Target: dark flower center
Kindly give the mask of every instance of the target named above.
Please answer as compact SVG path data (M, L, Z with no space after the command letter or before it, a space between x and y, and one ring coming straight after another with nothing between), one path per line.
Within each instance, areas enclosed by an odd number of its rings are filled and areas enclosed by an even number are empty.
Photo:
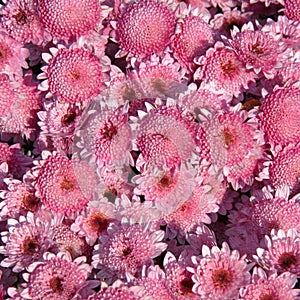
M64 176L63 180L61 181L60 188L65 190L68 191L73 190L75 186L74 182L71 178L70 180L67 176Z
M29 211L34 212L37 210L40 202L40 200L31 193L26 193L22 198L22 204L23 208Z
M271 296L273 295L266 294L262 294L259 296L259 300L275 300L275 297Z
M72 111L70 112L68 111L63 117L62 115L61 122L64 125L69 125L74 121L76 117L76 113Z
M132 250L129 246L125 248L122 252L125 257L126 257L132 253Z
M256 44L252 45L251 53L252 52L256 54L260 55L264 53L264 51L262 47Z
M23 242L23 250L24 254L31 255L35 254L36 253L40 250L40 247L37 239L32 237L27 237Z
M111 140L117 134L117 130L116 125L115 127L111 121L112 120L107 120L104 124L103 128L101 130L101 135L105 138Z
M231 76L232 75L236 72L237 68L237 66L233 64L231 60L229 60L225 62L221 65L221 68L224 74L227 75Z
M223 140L225 144L225 148L229 148L231 145L235 140L235 135L229 131L230 130L225 129L222 134L223 136Z
M180 282L180 289L183 294L187 294L192 293L192 290L194 283L192 280L191 275L188 275L187 273L187 277L186 277L182 280Z
M260 106L261 104L261 102L257 99L253 99L255 98L247 100L244 104L243 102L242 109L243 109L247 111L249 111L255 107L256 106Z
M70 71L70 75L72 79L77 80L80 78L80 73L77 71Z
M232 277L229 271L224 269L217 269L219 270L215 270L212 275L212 280L215 286L220 287L225 287L229 285L230 285L231 281L232 281Z
M50 279L49 283L50 287L53 292L62 293L64 289L63 288L62 280L58 277L54 277Z
M171 186L173 181L170 175L171 174L165 174L159 181L159 186L162 188L167 188Z
M16 20L18 24L23 25L27 23L27 16L25 11L21 9L18 9L20 10L16 13L18 14L13 15L13 18Z
M278 264L284 269L289 269L292 265L296 265L297 263L297 259L295 255L291 252L285 252L280 256L278 260Z
M133 100L137 98L138 98L134 90L134 89L131 88L126 85L121 89L121 94L124 100Z
M93 214L90 218L88 222L89 227L94 231L100 233L98 232L103 232L101 231L106 230L109 224L109 220L106 215L100 212Z

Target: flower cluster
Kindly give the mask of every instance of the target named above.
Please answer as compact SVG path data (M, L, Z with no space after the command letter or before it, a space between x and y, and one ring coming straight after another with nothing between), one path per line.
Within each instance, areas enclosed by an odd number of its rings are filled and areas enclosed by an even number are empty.
M300 13L299 0L83 0L4 0L0 7L0 299L67 300L183 300L188 299L211 300L285 300L300 299Z

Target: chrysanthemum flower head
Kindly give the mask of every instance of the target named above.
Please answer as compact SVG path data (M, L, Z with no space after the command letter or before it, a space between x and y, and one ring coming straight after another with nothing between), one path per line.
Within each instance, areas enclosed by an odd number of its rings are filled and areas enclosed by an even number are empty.
M283 273L279 276L275 273L269 276L265 272L262 268L255 267L253 271L251 283L244 288L240 290L240 295L242 299L249 300L274 299L294 300L298 298L299 294L299 289L293 289L297 281L297 276L292 274L288 272Z
M85 263L87 258L83 257L79 257L73 261L69 253L65 252L61 252L56 255L48 252L43 255L44 260L36 263L31 264L28 268L29 273L23 274L24 278L27 282L27 288L22 292L22 296L28 299L40 299L51 300L55 299L62 300L71 299L79 295L80 290L86 288L89 284L87 278L91 271L91 266Z
M87 102L93 97L99 94L102 86L105 80L105 75L103 75L107 68L101 63L100 59L93 54L90 50L79 48L76 43L71 45L68 49L61 45L56 48L50 48L51 54L47 53L43 53L42 56L47 64L43 69L44 73L39 74L38 79L46 79L40 84L39 88L44 91L48 91L47 98L53 95L57 96L59 101L72 103ZM107 62L106 56L102 62L108 63Z
M255 256L256 261L263 267L269 270L275 271L279 274L285 272L289 272L298 276L299 276L300 272L300 236L297 230L292 228L286 232L282 230L272 230L270 236L265 236L266 249L260 248L257 249L257 256Z
M247 264L245 260L245 256L240 257L239 252L236 250L231 251L228 245L224 242L221 249L216 246L210 248L204 245L202 248L202 258L196 257L192 257L194 268L188 268L188 270L193 272L192 280L194 280L193 291L202 297L201 298L218 300L225 299L233 299L238 297L239 289L249 283L251 275L248 271L252 268L252 264Z
M26 43L41 44L46 41L50 41L50 36L44 31L44 27L39 17L37 9L37 5L39 1L35 0L10 0L1 10L2 19L1 20L2 25L11 37L20 42L25 44Z
M98 0L84 1L79 2L71 0L65 1L49 0L39 0L38 3L37 8L41 21L45 27L53 37L56 40L70 41L79 38L80 36L89 34L95 30L99 30L102 20L101 5Z
M242 90L248 89L248 85L250 82L255 80L256 76L251 70L247 70L235 51L224 46L222 42L217 42L214 47L207 50L206 54L197 59L197 63L201 65L194 74L194 80L202 80L201 84L201 88L207 89L218 94L223 94L231 100L232 96L238 97Z
M121 50L126 53L127 52L136 56L144 57L162 52L170 42L170 38L175 32L175 14L166 2L157 0L147 0L145 1L133 1L126 7L116 25L116 36Z
M32 174L34 178L34 185L37 191L36 195L40 198L43 204L52 211L70 216L79 212L85 208L92 196L94 180L92 174L84 173L84 179L76 178L74 167L76 163L74 160L70 160L67 156L57 152L52 153L45 151L42 154L42 160L36 161L37 165L32 171ZM89 190L84 190L85 194L83 194L81 187L89 188L87 186L82 184L86 181L90 180L89 184L90 184ZM83 172L86 171L83 167Z
M297 145L300 141L299 127L300 123L299 121L300 111L299 107L300 95L300 89L292 87L287 88L279 88L275 90L264 99L261 107L260 108L261 112L260 117L260 125L266 136L267 141L271 144L285 146L292 143Z
M299 1L297 0L283 0L284 4L284 13L289 19L297 21L300 21L299 13L300 13Z
M40 260L44 252L48 251L53 242L51 240L53 235L50 228L50 223L45 223L37 218L36 219L30 211L26 217L20 216L19 220L11 219L8 220L9 228L9 232L3 232L2 237L5 246L1 246L0 252L7 257L1 261L1 266L6 267L13 267L13 272L19 272L30 265L33 262Z
M160 230L156 231L151 231L149 226L136 223L132 224L126 220L123 219L121 226L113 223L107 228L107 235L101 235L99 239L100 244L96 244L92 263L95 268L100 269L99 277L116 276L119 278L125 278L125 276L132 278L140 274L143 266L152 264L152 259L158 256L166 249L167 245L161 241L164 236L164 232Z

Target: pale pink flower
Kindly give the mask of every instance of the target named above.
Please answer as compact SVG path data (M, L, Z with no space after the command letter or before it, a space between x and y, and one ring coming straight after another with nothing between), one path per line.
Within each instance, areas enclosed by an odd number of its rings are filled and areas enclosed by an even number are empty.
M160 241L164 238L164 233L162 230L154 231L150 231L149 226L136 223L131 224L123 219L122 226L112 223L107 230L107 235L101 235L99 239L100 244L96 245L95 248L92 265L96 268L101 270L98 277L115 276L119 278L132 277L138 276L142 269L143 265L152 265L152 259L160 255L165 250L167 245Z
M300 114L299 106L300 102L300 89L292 87L287 88L278 88L270 94L266 96L260 108L261 113L259 115L261 129L264 131L266 139L271 145L280 145L285 146L289 144L296 144L300 142L300 135L299 131L300 121L299 122Z
M293 288L297 282L297 276L291 274L287 272L283 273L279 276L277 274L273 274L269 276L260 268L255 267L252 274L252 279L251 284L249 284L244 288L240 290L240 295L242 299L247 300L275 299L295 300L298 299L299 294L299 290Z
M191 268L187 269L194 273L192 280L194 281L193 292L199 294L202 298L215 300L228 299L234 299L238 297L239 289L249 283L251 275L248 271L252 268L252 264L247 264L244 256L240 257L239 252L236 250L231 251L228 245L224 242L221 249L216 246L210 248L204 245L202 248L202 257L192 257L192 261L195 267Z
M296 229L289 229L288 231L278 230L277 232L273 229L271 232L270 236L265 236L266 249L260 248L257 249L257 256L254 256L255 260L264 268L269 270L274 271L279 274L285 272L289 272L298 276L300 275L300 235Z
M48 65L47 65L41 69L45 72L38 75L38 79L45 79L39 86L39 90L48 91L47 98L53 95L57 96L59 101L72 103L85 102L89 102L94 97L98 95L104 82L104 76L102 73L106 71L105 67L101 63L100 59L94 55L91 51L82 48L78 48L76 44L74 44L68 49L60 45L56 48L50 48L51 54L43 52L42 57Z
M232 96L238 97L243 90L248 90L248 83L255 81L256 75L251 70L247 70L237 54L236 54L234 50L225 47L223 43L217 42L214 47L209 49L204 56L202 56L198 59L196 61L200 66L194 74L194 80L202 80L200 87L204 89L207 89L218 94L224 94L227 98L231 100Z
M37 166L31 171L34 179L33 183L36 189L36 196L40 197L43 204L48 208L57 213L61 213L70 216L75 215L85 208L90 199L86 197L81 189L85 181L89 181L90 186L89 191L85 191L87 196L91 196L93 189L93 178L92 174L88 174L89 170L84 164L81 165L82 177L80 178L76 178L74 167L76 163L74 160L71 160L66 156L60 153L56 152L51 153L43 150L42 155L42 160L36 162ZM76 167L80 168L80 164Z
M39 17L37 9L38 0L10 0L1 10L2 19L1 20L2 25L6 30L11 37L20 42L25 44L26 43L41 44L46 41L50 39L49 35L44 32L44 27Z
M101 5L98 0L80 1L81 2L70 0L66 1L46 0L39 0L37 7L41 21L55 40L63 40L67 42L78 38L83 35L90 34L94 31L99 30L101 27L102 16Z
M175 14L165 1L147 0L145 1L133 1L126 7L116 25L116 36L121 50L126 53L127 52L136 56L144 57L153 54L157 54L163 51L168 46L171 37L175 32ZM161 25L158 28L157 24Z
M29 273L22 274L27 283L26 289L22 291L21 296L27 299L40 299L51 300L55 299L60 300L71 300L78 296L81 289L86 288L89 284L88 277L91 272L91 266L86 263L86 257L79 257L73 261L68 252L61 252L56 255L48 252L43 255L44 260L36 263L31 264L28 268ZM93 281L91 284L95 285Z
M0 252L6 256L1 262L1 266L6 267L12 267L13 272L19 272L30 265L32 262L39 261L44 253L49 249L52 243L52 234L49 223L44 223L40 220L34 217L33 213L28 213L27 217L21 216L19 220L11 219L8 220L9 227L7 232L2 232L2 240L5 245L0 247Z

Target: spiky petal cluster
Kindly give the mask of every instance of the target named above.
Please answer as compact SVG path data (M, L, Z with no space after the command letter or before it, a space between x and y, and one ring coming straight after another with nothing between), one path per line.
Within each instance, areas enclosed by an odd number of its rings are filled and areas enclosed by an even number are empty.
M137 1L131 2L122 15L117 24L117 37L121 50L142 57L159 53L164 50L169 43L171 37L175 31L175 14L165 2L156 0L151 0L141 1Z

